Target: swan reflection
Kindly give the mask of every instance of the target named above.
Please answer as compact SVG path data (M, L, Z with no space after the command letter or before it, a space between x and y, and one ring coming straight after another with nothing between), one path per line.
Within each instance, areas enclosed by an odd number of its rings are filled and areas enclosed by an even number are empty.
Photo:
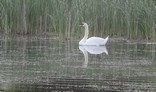
M106 53L104 54L108 55L108 50L107 52L106 46L79 46L79 48L84 55L84 58L85 60L82 67L85 68L88 66L88 53L92 54L96 54L94 55L99 54Z

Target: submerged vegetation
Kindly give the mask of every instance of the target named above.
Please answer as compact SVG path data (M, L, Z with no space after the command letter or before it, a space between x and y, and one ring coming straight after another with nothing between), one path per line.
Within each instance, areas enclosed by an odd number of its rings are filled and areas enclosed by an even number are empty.
M1 33L10 34L14 33L23 34L34 34L51 32L51 33L59 35L60 37L64 37L69 38L73 36L78 36L81 32L78 25L82 21L83 21L87 22L90 26L90 30L92 34L93 35L97 35L104 36L102 35L119 36L123 36L130 39L137 39L156 40L156 0L0 0L0 31Z

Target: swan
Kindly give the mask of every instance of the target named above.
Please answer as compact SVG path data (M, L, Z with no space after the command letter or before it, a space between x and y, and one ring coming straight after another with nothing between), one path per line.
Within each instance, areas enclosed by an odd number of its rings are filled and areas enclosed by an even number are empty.
M92 37L88 38L89 31L88 24L84 22L83 22L79 25L83 27L84 27L85 31L85 34L83 38L79 41L79 45L91 45L96 46L105 45L107 42L109 38L109 37L108 35L105 39L100 37Z

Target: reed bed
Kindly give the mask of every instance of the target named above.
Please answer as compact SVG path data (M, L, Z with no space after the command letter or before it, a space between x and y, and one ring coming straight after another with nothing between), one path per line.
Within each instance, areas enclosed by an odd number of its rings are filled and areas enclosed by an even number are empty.
M88 23L90 28L90 35L103 36L107 35L121 37L125 37L129 39L137 39L135 40L142 39L151 40L155 41L156 39L156 0L0 0L0 31L1 33L10 34L18 34L27 35L45 33L49 32L53 34L57 34L59 37L68 38L79 36L83 35L83 31L78 31L81 30L78 25L82 21L84 21Z

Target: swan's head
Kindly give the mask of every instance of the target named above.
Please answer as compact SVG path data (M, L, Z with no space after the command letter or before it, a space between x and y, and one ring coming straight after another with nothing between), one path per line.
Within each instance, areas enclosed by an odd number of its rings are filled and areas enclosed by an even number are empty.
M84 22L83 22L79 25L85 28L88 28L88 24Z

